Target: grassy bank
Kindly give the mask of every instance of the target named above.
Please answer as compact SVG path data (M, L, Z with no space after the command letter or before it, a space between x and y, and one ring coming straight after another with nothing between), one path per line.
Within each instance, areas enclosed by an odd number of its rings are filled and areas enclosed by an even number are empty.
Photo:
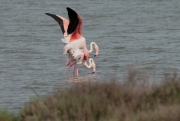
M146 76L144 76L133 70L134 71L130 71L124 82L120 83L120 82L113 79L109 81L105 80L100 80L96 82L90 82L86 83L76 84L70 88L66 89L60 91L58 90L51 95L46 97L46 99L38 99L34 100L27 105L25 107L17 116L7 113L9 112L0 113L0 121L120 121L118 120L127 121L180 121L180 79L176 77L176 73L174 76L166 78L162 83L155 86L149 85L146 80Z

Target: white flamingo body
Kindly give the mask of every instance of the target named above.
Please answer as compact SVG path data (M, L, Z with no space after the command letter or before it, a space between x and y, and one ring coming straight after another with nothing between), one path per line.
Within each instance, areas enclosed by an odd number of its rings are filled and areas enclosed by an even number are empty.
M90 45L90 50L87 49L86 45L86 41L84 37L82 37L76 41L70 42L65 45L63 50L63 54L64 54L68 53L66 52L70 50L74 52L79 49L83 49L84 50L88 53L91 53L93 50L93 46L94 44L94 48L96 52L95 55L96 57L98 54L99 48L97 44L95 42L91 42Z
M96 71L96 65L93 59L91 58L89 58L89 66L87 63L88 60L86 60L82 49L80 49L82 50L78 49L72 54L73 53L69 52L68 58L66 62L66 65L72 67L70 66L74 65L74 70L73 74L74 76L78 76L78 65L82 63L86 68L93 68L92 74L93 73Z
M68 53L66 52L70 50L74 52L79 49L81 48L84 49L86 48L86 41L84 37L81 37L81 38L75 41L70 42L65 45L63 50L63 54L64 54Z

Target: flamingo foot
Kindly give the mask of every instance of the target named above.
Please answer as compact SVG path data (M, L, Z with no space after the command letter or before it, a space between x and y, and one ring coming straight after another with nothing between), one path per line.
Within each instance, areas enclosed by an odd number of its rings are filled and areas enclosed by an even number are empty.
M94 56L95 58L98 54L98 53L97 51Z

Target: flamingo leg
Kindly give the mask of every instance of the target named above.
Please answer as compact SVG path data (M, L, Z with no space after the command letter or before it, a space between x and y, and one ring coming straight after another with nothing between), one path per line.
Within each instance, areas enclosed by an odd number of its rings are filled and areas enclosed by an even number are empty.
M75 73L76 67L76 65L74 65L73 76L76 77Z
M75 62L73 74L75 78L76 77L78 76L78 66Z
M68 58L66 61L66 65L67 67L70 63L69 61L70 59L70 55L69 53Z
M75 65L76 62L74 61L72 62L71 62L69 66L72 67L74 65Z
M66 61L66 66L70 66L68 65L72 62L73 58L71 54L70 55L69 53L68 58Z
M74 65L74 59L72 55L70 54L69 53L68 58L66 61L66 66L70 66L70 67Z
M78 72L78 64L77 67L77 71L76 69L77 77L79 75Z

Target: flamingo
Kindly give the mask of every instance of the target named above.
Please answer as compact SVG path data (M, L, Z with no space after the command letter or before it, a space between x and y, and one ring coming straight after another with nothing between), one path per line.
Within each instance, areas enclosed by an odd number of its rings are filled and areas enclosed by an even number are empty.
M89 60L89 52L90 54L93 50L93 45L96 52L94 56L97 56L98 54L99 49L98 45L94 42L91 42L90 45L90 50L87 49L86 44L86 40L82 35L82 20L80 16L73 10L71 8L67 7L68 14L69 18L69 20L61 16L49 13L44 13L47 15L55 19L59 24L63 34L64 38L61 39L63 43L65 43L66 44L63 49L63 54L66 54L70 51L68 59L66 62L67 67L68 66L73 66L74 64L74 75L78 76L78 65L82 63L83 63L83 65L90 69L92 66L95 73L95 64L93 59L91 57ZM88 66L87 62L88 58L90 63ZM76 71L76 75L75 73ZM80 58L77 58L78 57Z
M91 58L89 58L89 66L87 63L87 58L85 57L83 51L85 50L80 49L82 50L76 50L73 54L70 50L67 61L66 62L66 66L68 66L72 67L74 64L74 70L73 74L76 78L78 75L78 65L82 63L83 63L83 65L87 68L93 68L93 72L92 72L93 74L96 70L96 65L93 59Z
M89 52L90 54L93 50L93 47L92 47L94 44L94 48L96 52L94 56L97 56L98 54L99 49L98 45L94 42L91 42L90 45L90 50L87 49L86 44L86 40L82 35L82 20L80 16L73 10L71 8L67 7L68 14L69 18L69 20L61 16L49 13L44 13L47 15L55 19L59 24L61 29L64 36L65 37L61 39L66 45L64 47L64 52L62 53L66 54L67 52L67 51L71 50L75 52L76 50L81 48L85 50L84 53L87 58L89 57Z

